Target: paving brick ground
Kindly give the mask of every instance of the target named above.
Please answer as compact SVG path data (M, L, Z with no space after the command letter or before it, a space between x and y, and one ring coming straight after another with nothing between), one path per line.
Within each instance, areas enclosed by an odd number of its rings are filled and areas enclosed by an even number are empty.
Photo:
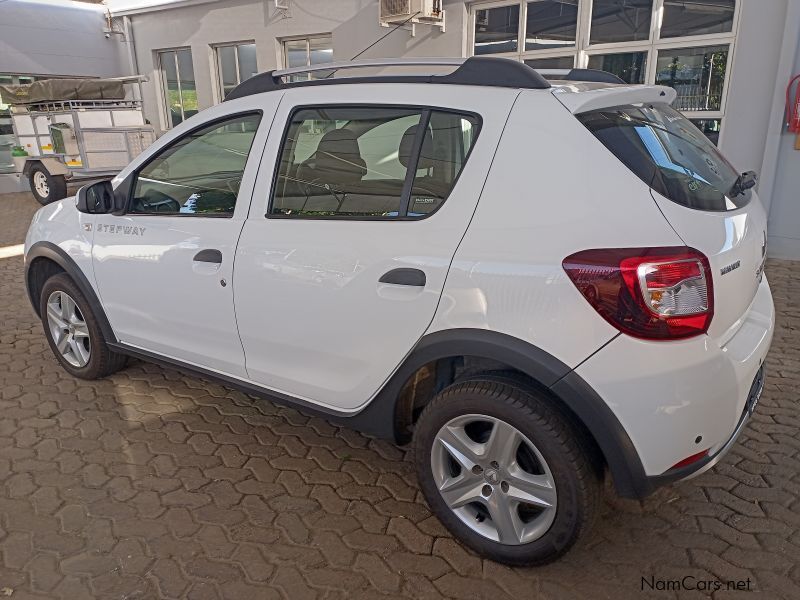
M418 489L408 455L396 447L172 370L138 362L106 381L86 382L70 378L53 359L24 293L22 259L18 255L0 261L0 598L192 598L272 599L409 597L414 598L553 598L704 597L700 592L642 592L642 577L669 580L692 576L690 581L751 580L752 593L717 591L715 598L800 598L800 408L800 263L771 261L768 267L779 315L763 401L740 442L719 467L695 480L662 490L642 504L606 496L604 515L587 542L558 563L540 569L510 569L477 558L456 544L429 512ZM36 205L28 195L0 196L0 248L20 243Z

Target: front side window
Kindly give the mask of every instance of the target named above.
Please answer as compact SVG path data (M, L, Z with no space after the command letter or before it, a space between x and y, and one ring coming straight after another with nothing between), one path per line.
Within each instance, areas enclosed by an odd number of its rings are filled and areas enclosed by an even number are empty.
M223 99L241 82L252 77L257 74L256 48L254 43L242 43L215 47L219 79L219 89Z
M738 173L693 123L668 105L650 105L646 106L626 106L590 112L577 117L617 158L654 190L673 201L689 208L711 211L723 211L734 210L747 204L752 196L752 190L742 190Z
M148 162L137 174L133 187L133 193L128 213L136 214L229 216L233 214L241 181L251 146L261 118L260 114L246 114L237 116L205 126L186 135L163 150Z
M285 66L288 68L314 66L333 62L333 50L332 37L328 35L288 40L283 42ZM316 72L294 75L286 79L290 81L297 81L329 77L332 71L316 71Z
M448 196L472 146L478 130L478 117L413 108L375 107L302 108L293 114L283 142L270 215L315 218L371 218L422 217L436 210ZM421 124L425 133L422 139L418 137Z
M173 127L198 112L197 95L192 60L191 49L185 48L176 50L162 51L158 53L161 72L163 90L169 127Z

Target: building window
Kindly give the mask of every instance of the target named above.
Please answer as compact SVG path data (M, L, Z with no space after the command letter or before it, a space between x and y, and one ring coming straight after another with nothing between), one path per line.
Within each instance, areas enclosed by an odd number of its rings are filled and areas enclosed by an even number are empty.
M256 47L252 42L216 46L215 50L217 59L218 80L220 96L222 100L238 85L243 81L257 74Z
M643 84L645 80L647 61L647 52L628 52L626 53L617 53L590 55L588 61L588 68L602 70L615 74L627 83L634 84Z
M679 95L674 106L692 120L702 124L701 128L716 144L724 117L728 65L736 40L736 22L741 4L733 0L484 0L472 6L471 48L474 55L494 54L515 58L537 69L593 68L611 72L630 84L659 84L674 87Z
M198 112L197 95L192 60L191 49L185 48L158 52L159 62L161 73L168 127L173 127Z
M520 5L513 5L494 8L476 10L475 18L474 54L479 55L501 53L516 52L518 48Z
M592 4L592 11L590 29L590 44L615 43L649 40L653 8L653 0L594 0Z
M663 15L661 26L661 37L665 38L695 35L703 35L723 33L727 33L732 31L736 0L664 0Z
M678 96L673 106L682 111L721 111L722 97L727 67L729 46L707 46L705 47L671 49L658 51L655 83L676 89Z
M578 12L578 0L537 0L527 2L526 17L525 50L537 50L551 48L575 47L576 42Z
M285 67L290 68L312 66L333 62L333 48L331 35L310 37L284 40L283 44ZM329 77L332 71L316 71L316 72L293 76L287 79L294 81Z

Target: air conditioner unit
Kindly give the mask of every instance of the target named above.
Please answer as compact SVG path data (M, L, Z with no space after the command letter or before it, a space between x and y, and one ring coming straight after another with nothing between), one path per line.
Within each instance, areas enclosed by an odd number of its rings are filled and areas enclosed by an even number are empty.
M381 25L388 25L406 22L411 23L423 23L440 26L444 26L444 11L442 7L442 0L380 0L379 18Z

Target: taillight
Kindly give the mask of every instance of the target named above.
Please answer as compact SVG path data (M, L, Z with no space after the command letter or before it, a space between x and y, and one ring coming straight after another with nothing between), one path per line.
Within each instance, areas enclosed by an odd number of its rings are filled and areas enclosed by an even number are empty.
M580 251L564 259L563 268L580 292L602 317L621 331L636 337L656 340L688 338L707 332L713 316L713 281L708 258L697 250L686 247L606 249Z

